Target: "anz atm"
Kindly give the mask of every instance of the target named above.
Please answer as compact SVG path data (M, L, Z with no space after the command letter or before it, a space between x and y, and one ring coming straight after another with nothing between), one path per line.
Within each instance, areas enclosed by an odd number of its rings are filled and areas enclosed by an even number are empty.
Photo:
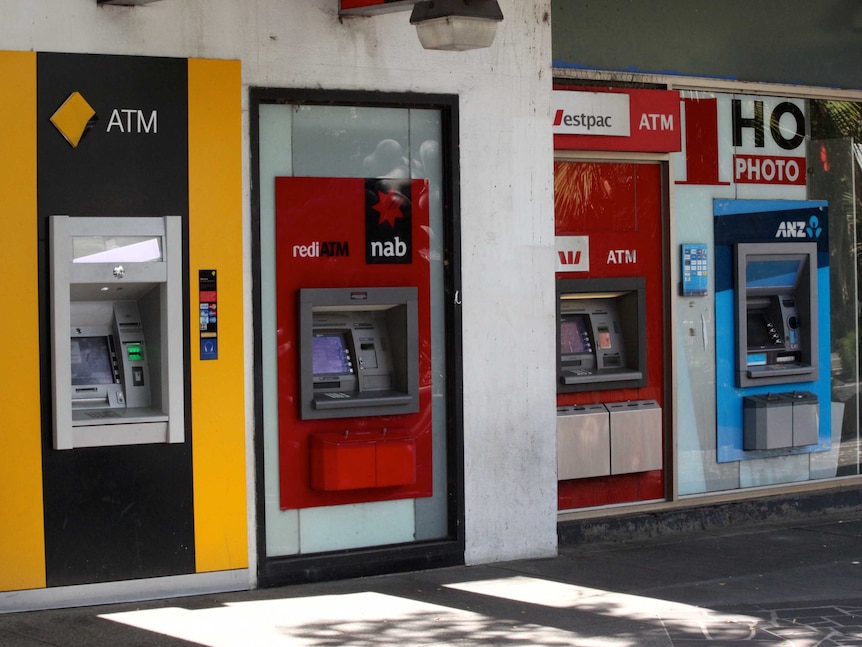
M184 442L184 413L181 219L177 217L119 219L55 216L50 217L52 374L54 449L67 450L82 447L160 443Z
M826 203L811 201L715 200L715 208L717 445L719 462L824 451L831 446L829 350L830 311ZM797 234L788 238L786 231Z

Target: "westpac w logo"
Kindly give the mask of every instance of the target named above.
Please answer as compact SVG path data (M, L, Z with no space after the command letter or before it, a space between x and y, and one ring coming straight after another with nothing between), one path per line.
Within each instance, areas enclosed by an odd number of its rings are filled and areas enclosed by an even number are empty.
M563 265L576 265L580 263L581 255L581 251L565 250L558 250L559 263Z
M556 272L582 272L589 271L589 236L557 236L555 239L555 248L557 255Z

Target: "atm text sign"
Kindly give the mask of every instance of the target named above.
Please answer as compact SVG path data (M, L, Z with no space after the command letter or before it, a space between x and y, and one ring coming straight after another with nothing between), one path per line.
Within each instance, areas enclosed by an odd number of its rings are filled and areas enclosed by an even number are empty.
M644 152L674 152L681 150L680 98L678 92L661 90L576 88L554 90L552 101L552 125L556 150L602 150Z

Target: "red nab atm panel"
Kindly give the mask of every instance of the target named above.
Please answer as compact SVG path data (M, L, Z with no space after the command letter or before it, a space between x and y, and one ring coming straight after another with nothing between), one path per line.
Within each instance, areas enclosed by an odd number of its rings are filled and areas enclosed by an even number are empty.
M277 310L280 508L290 509L431 496L432 486L431 379L427 184L425 180L285 177L276 179Z

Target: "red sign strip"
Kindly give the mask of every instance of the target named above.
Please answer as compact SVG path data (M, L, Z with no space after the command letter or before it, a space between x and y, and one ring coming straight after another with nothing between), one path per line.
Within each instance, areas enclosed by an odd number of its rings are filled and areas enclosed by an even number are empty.
M554 134L554 145L556 150L599 150L645 152L675 152L681 150L680 95L677 91L611 88L559 86L554 93L556 98L568 91L585 92L608 92L628 95L630 99L630 133L628 137L596 135ZM556 115L556 106L552 106L552 116Z

